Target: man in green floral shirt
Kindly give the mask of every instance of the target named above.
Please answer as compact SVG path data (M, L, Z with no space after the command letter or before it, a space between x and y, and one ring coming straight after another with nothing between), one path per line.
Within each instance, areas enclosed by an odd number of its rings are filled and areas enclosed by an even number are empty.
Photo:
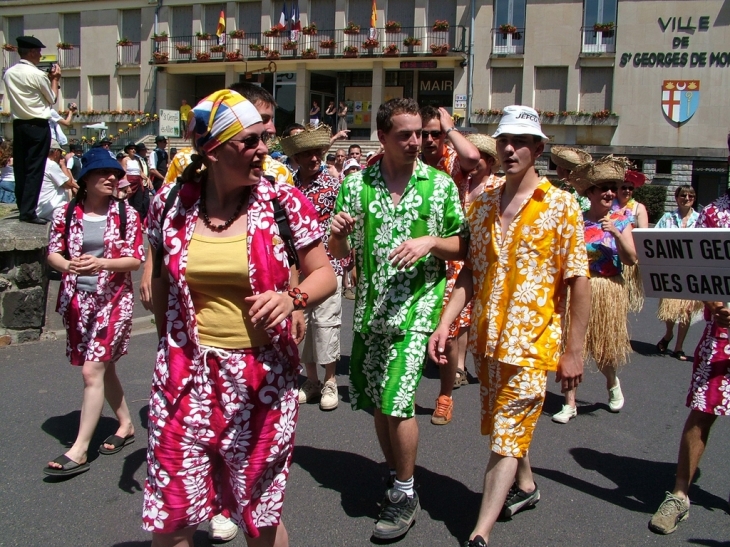
M358 277L354 318L355 334L350 364L350 393L354 409L375 407L375 429L391 473L387 494L373 535L380 539L390 539L405 535L421 507L412 486L418 440L418 428L414 416L414 396L422 374L428 337L439 322L445 285L445 260L463 260L467 246L467 229L455 184L448 175L426 165L418 159L421 142L422 124L418 105L413 99L394 99L382 104L377 115L378 137L384 148L383 158L372 166L349 176L343 181L332 220L329 248L334 257L342 258L348 255L351 246L356 250Z

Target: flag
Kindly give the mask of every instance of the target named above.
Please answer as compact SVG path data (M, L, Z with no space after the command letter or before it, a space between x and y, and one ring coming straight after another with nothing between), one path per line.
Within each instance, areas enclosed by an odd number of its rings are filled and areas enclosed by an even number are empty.
M216 35L218 38L218 43L221 44L225 42L225 32L226 26L225 13L222 9L219 16L219 19L216 31ZM223 41L220 40L223 36Z
M298 41L299 33L301 29L300 18L300 14L298 4L298 0L293 0L292 8L290 16L290 40L294 41Z
M376 33L377 17L377 13L376 0L372 0L371 14L370 25L370 38L375 39L377 35Z
M288 18L287 13L286 2L284 2L281 13L279 22L277 26L280 30L285 30L287 26L287 22Z

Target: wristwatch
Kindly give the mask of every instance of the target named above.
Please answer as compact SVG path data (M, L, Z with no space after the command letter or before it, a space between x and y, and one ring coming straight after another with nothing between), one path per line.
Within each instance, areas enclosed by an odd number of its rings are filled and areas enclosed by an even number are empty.
M456 130L456 127L454 126L445 131L445 136L448 137L449 133L452 131Z

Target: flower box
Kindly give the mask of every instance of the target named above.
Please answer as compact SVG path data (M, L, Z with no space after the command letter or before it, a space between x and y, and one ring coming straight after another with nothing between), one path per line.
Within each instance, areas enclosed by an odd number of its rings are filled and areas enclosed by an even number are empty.
M407 36L403 41L403 45L409 47L419 46L422 44L421 40L411 36Z
M226 50L225 45L215 45L210 47L210 52L213 53L222 53Z
M226 61L231 62L242 61L242 57L239 49L235 50L236 51L226 53L225 58Z
M234 30L229 32L228 36L231 38L236 38L241 39L239 38L244 38L245 34L245 32L244 31L239 29L240 30Z
M261 44L249 44L249 49L253 51L260 52L264 51L265 47Z
M388 33L397 33L401 31L402 27L401 23L400 23L396 21L388 21L385 25L385 32Z
M201 32L197 32L195 36L200 40L211 40L215 38L209 33Z
M57 48L61 50L71 50L73 49L73 45L65 42L61 42L57 43Z
M336 45L334 40L330 39L331 40L324 40L320 41L320 48L325 49L334 49Z
M15 46L11 44L4 44L3 46L3 50L8 51L17 51L17 46Z
M346 57L357 57L358 55L358 48L355 46L346 46L343 51L343 56Z
M282 46L283 50L288 51L294 50L298 49L298 43L297 41L287 40L288 41L284 42Z
M388 56L395 56L399 55L400 52L398 46L395 44L389 44L383 48L383 55Z
M447 55L449 48L448 44L431 44L430 47L432 55L437 56L443 56Z
M281 30L277 27L273 27L263 32L264 36L269 37L276 37L280 36Z
M211 58L210 53L206 52L197 52L196 55L196 60L199 62L206 62L210 61Z
M517 28L514 26L510 24L504 24L500 25L499 30L503 35L511 34L515 34L517 32Z
M432 31L437 32L441 32L448 31L450 26L450 24L445 20L436 20L433 25L432 27Z
M355 24L351 21L350 21L343 31L346 34L352 35L359 34L360 32L360 26Z
M301 29L302 34L312 36L317 34L317 29L316 24L312 23L311 25L305 26Z
M126 38L123 38L118 41L117 40L117 45L120 46L131 46L133 45L132 41Z
M362 45L363 49L374 49L379 47L380 45L379 41L371 38L364 41Z
M301 57L304 59L315 59L319 56L316 50L312 48L307 48L302 52Z
M271 51L267 52L266 59L269 60L279 60L280 58L280 52L277 50L269 50Z
M169 37L168 38L168 33L165 32L158 34L153 34L152 38L154 42L160 43L163 42L167 42Z
M178 53L183 54L190 54L192 51L192 46L191 46L187 44L176 44L175 47Z
M169 57L168 53L162 52L153 52L153 60L155 64L164 64L168 63Z

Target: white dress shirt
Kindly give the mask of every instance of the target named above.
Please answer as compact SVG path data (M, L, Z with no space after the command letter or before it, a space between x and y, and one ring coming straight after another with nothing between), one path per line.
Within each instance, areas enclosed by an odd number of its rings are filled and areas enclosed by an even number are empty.
M3 77L13 119L29 120L34 119L51 119L51 106L56 102L57 96L53 93L48 75L28 61L23 59L8 69Z

